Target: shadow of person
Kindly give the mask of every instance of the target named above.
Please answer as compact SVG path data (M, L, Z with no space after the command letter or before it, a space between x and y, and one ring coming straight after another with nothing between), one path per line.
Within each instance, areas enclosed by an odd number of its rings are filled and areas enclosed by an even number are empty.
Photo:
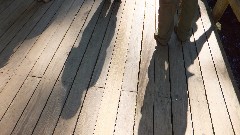
M65 90L63 93L65 93L62 98L62 103L65 109L64 108L60 116L64 119L69 119L76 115L81 109L81 105L85 97L86 91L95 84L99 77L105 60L106 54L106 50L110 44L113 37L115 31L117 18L116 15L120 6L120 2L113 1L107 0L103 0L98 8L94 14L91 18L83 32L81 40L77 47L72 49L68 58L67 59L61 79L62 84ZM94 72L96 70L99 72Z
M142 116L139 125L138 131L138 135L149 135L153 134L162 135L173 135L171 134L182 135L189 134L189 132L193 132L192 128L192 124L190 112L189 107L188 86L187 81L189 77L194 76L194 73L189 72L188 69L194 62L198 57L197 51L201 52L200 51L203 46L207 41L209 37L205 37L213 30L208 29L195 41L189 41L185 43L181 44L177 39L175 34L172 35L172 39L169 44L169 46L156 46L155 50L153 53L148 70L148 76L149 80L146 88L141 113ZM189 53L190 58L188 62L186 62L184 57L184 53ZM192 29L192 33L196 32L196 26ZM194 43L198 42L197 45Z
M67 14L79 8L79 5L73 3L77 1L73 0L54 0L50 2L45 4L38 2L34 0L23 1L21 5L16 5L16 9L14 13L9 14L8 18L2 21L0 28L0 70L6 73L8 69L18 67L28 54L35 48L39 47L38 49L39 51L35 54L36 57L41 55L41 53L51 40L54 35L55 31L59 30L59 26L65 19ZM1 13L0 18L5 16ZM47 38L46 39L46 35L51 33ZM5 12L8 12L7 8Z

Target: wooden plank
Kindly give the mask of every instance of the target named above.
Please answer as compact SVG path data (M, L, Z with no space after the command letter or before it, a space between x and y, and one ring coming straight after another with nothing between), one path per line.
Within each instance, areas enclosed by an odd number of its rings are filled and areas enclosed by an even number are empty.
M28 75L30 71L28 69L26 72L26 65L24 64L19 70L20 73L16 76L14 76L13 81L10 82L10 86L8 88L11 90L6 94L10 95L6 98L10 98L11 97L10 94L14 94L14 91L10 89L14 89L11 85L13 82L16 86L15 91L18 90L18 91L14 98L17 97L15 102L10 106L7 113L6 114L10 113L11 116L11 113L16 113L15 115L19 116L17 117L12 118L8 117L4 117L4 118L7 122L10 118L12 122L7 125L10 133L12 129L18 120L21 115L23 115L24 118L26 118L24 122L26 122L28 119L28 117L24 116L24 112L23 114L14 112L15 108L18 108L18 106L27 106L27 105L32 102L28 102L29 98L32 98L32 95L26 96L25 98L19 97L18 93L19 91L22 92L26 91L30 93L34 93L36 91L34 87L34 89L28 88L30 89L21 89L22 87L22 82L23 84L25 80L24 78ZM66 13L63 13L69 11L66 9L70 9L70 8L73 3L74 2L68 1L64 5L59 12L60 13L63 15L65 14L66 16ZM19 105L17 101L21 99L21 103L25 103L23 105ZM31 125L27 132L33 128L35 124L35 123ZM29 121L34 122L34 120L35 119L39 118L37 117L36 117L33 119L30 119ZM20 108L23 110L20 112L24 111L25 108ZM27 125L22 125L20 124L20 126L29 126L26 124ZM49 47L47 51L50 52L50 49ZM75 15L73 11L72 16L74 16ZM34 77L40 78L42 78L38 76L36 76ZM30 68L32 68L31 65L30 63ZM36 96L39 96L39 93L37 93L38 95ZM80 3L76 3L74 4L78 4ZM71 15L69 14L67 15L69 15L68 17ZM40 65L36 65L34 66L38 66ZM20 121L19 123L21 123L21 119ZM64 18L63 16L62 20ZM18 82L15 81L18 80ZM37 87L37 85L34 86ZM46 85L45 89L47 87ZM17 89L21 88L20 89L20 90ZM32 111L31 109L30 113ZM70 19L72 18L67 18ZM65 30L64 33L66 32ZM53 40L56 41L58 40ZM30 61L25 61L28 62ZM3 96L5 95L0 95ZM46 36L48 36L47 34ZM61 40L60 38L59 40ZM52 43L51 45L53 45ZM28 60L30 60L29 58ZM34 113L33 111L32 113ZM3 122L2 124L4 124ZM51 34L51 31L50 32ZM45 38L46 40L46 37ZM37 58L36 59L37 61ZM31 78L31 75L30 76Z
M132 25L131 36L129 36L129 50L128 48L126 63L124 71L124 75L122 83L122 91L120 95L119 105L114 132L114 134L118 135L127 134L133 134L134 132L133 128L135 123L135 116L136 102L138 79L140 56L141 47L142 35L143 26L144 12L143 8L145 5L145 1L136 1L136 5L134 13L134 17Z
M234 78L230 69L230 66L227 60L227 58L222 45L216 31L212 26L211 28L211 22L208 16L203 16L202 19L204 27L205 30L210 29L208 30L212 32L206 32L206 36L208 37L209 44L209 49L210 49L215 68L217 74L224 99L227 106L228 112L229 116L230 114L231 123L233 127L235 134L240 134L240 107L239 100L238 96L240 95L238 88L237 88L233 78ZM202 14L207 15L207 11L206 8L202 2L200 2L200 9Z
M15 99L11 103L11 105L5 113L3 117L1 117L0 122L0 126L1 134L5 135L10 134L11 134L12 130L13 130L15 125L17 121L21 115L21 113L26 106L26 104L30 97L32 96L33 92L32 92L35 88L38 83L40 82L40 78L34 77L28 77L25 82L22 87L21 86L22 91L20 91ZM32 91L27 91L27 90L31 89Z
M8 44L4 51L0 55L0 59L1 63L5 63L8 59L8 63L8 64L1 68L0 71L3 73L4 77L0 78L1 80L0 91L2 91L7 83L16 72L17 68L22 64L24 64L23 60L25 60L25 64L30 66L31 68L31 65L29 65L29 61L33 60L33 61L38 59L39 55L41 55L42 51L45 47L58 25L55 26L54 24L59 24L64 16L65 15L61 14L61 18L58 13L56 15L55 13L60 7L63 1L64 0L56 0L51 7L47 6L43 8L32 17L34 17L33 21L28 22L13 39L7 39L10 41L4 42L7 40L3 40L3 44ZM35 53L30 58L28 62L28 58L26 61L26 56L30 53L31 55L31 51ZM45 37L43 36L38 35L43 32L44 30L45 36ZM46 28L50 23L51 25L55 27L50 27ZM22 65L26 68L28 66ZM9 56L11 56L10 60L9 61ZM24 40L28 38L30 39L28 40ZM16 52L13 55L12 52ZM35 63L32 63L32 67L33 65ZM50 34L48 35L46 36L46 34ZM45 14L45 16L42 15Z
M155 51L154 51L152 60L154 65L154 77L152 81L154 82L154 116L153 120L154 124L154 134L163 135L171 135L172 133L172 114L171 103L170 88L169 67L169 47L167 46L158 46ZM156 11L155 28L159 27L158 26L158 20L159 12L158 14L159 6L159 1L157 0L155 1L156 5ZM172 43L173 38L172 37L170 43Z
M139 69L140 55L141 48L142 34L143 27L144 13L143 6L144 8L145 1L136 1L136 5L133 22L132 28L131 35L129 38L129 46L125 68L124 75L123 79L122 90L127 91L133 91L137 92L138 78Z
M82 59L78 60L80 65L79 66L76 72L77 72L74 82L68 95L61 113L59 117L58 123L55 129L54 134L71 134L74 132L77 125L77 121L79 117L83 102L86 96L86 92L88 88L95 65L98 58L99 52L101 49L102 43L104 39L105 34L107 30L109 22L113 16L113 20L114 22L114 17L113 12L116 12L114 8L116 5L114 4L110 1L102 1L101 6L103 3L103 10L102 8L99 18L98 16L97 24L93 26L94 30L95 31L84 31L83 34L86 35L90 34L91 36L87 41L87 48ZM70 72L68 67L66 67L66 69L64 72L63 77L65 76L66 77L68 72ZM84 41L85 43L85 38L83 38L81 42L80 40L80 46ZM91 27L91 23L89 23L88 28ZM74 58L78 55L74 54ZM62 131L63 127L66 130ZM87 132L86 134L92 134ZM101 9L100 6L98 10ZM68 65L66 66L71 66L72 65ZM75 49L78 50L79 48Z
M78 119L77 126L76 124L76 129L74 132L74 134L83 135L92 135L92 134L94 131L95 126L97 117L98 116L99 108L101 104L102 97L105 89L96 87L91 87L87 92L86 97L84 101L83 106L82 106L80 115Z
M148 134L149 135L153 134L153 118L154 118L153 114L154 112L153 108L154 96L153 98L154 92L154 81L153 83L154 77L154 68L152 56L154 51L154 47L156 46L156 42L153 36L154 30L155 32L155 27L153 23L151 23L155 21L155 1L151 0L152 1L145 1L145 7L144 5L145 10L144 17L145 15L144 22L143 33L141 51L141 58L140 69L138 86L136 114L135 119L134 134L144 135Z
M127 51L129 39L126 37L130 37L131 31L132 21L134 14L135 1L122 1L124 8L119 26L117 36L118 34L114 47L115 45L114 50L112 53L112 58L111 63L109 67L108 75L102 101L101 104L99 112L95 129L94 134L113 134L114 132L114 128L117 112L118 102L120 97L120 93L125 65Z
M28 105L24 111L22 116L18 122L16 127L13 133L23 133L32 132L36 128L36 124L39 120L39 117L42 113L43 107L44 109L54 86L56 85L56 81L59 75L62 70L64 63L77 37L79 32L77 29L81 29L87 16L90 10L86 10L90 7L92 7L92 3L89 1L90 3L87 2L86 5L82 6L83 2L82 0L73 1L73 2L69 1L71 6L70 11L66 16L67 16L60 26L61 26L57 33L50 42L52 48L48 48L44 53L47 54L43 55L35 65L37 68L34 68L30 74L30 76L37 76L40 74L33 74L36 73L42 73L38 71L34 72L35 71L44 67L39 68L40 65L42 64L40 59L45 59L48 64L44 69L43 76L44 80L40 82L39 86L37 87L35 92ZM49 132L53 132L56 122L58 117L55 117L53 123L49 123L46 121L46 125L48 123L49 127L40 130L35 132L43 132L44 134ZM53 55L50 58L46 59L46 57L49 53ZM85 14L85 18L84 16L78 17L76 14L80 12L80 16L81 15ZM76 17L84 22L75 21L75 17ZM60 110L62 109L56 107L54 111ZM47 118L52 117L50 116L52 115L44 117ZM80 7L84 7L82 11L78 11L83 8ZM30 116L33 119L28 120ZM56 46L59 48L54 47L52 46ZM58 93L61 94L63 93Z
M197 51L198 52L201 69L202 74L206 91L207 98L209 105L210 112L212 120L215 135L216 134L234 134L231 124L226 106L224 97L222 94L222 90L220 85L219 84L218 75L217 77L215 66L212 55L214 55L214 53L212 53L212 49L210 50L209 46L212 46L212 40L209 39L209 36L205 36L208 38L205 40L199 40L199 37L205 34L208 35L208 33L215 33L210 29L211 23L209 22L207 23L205 18L208 18L208 14L206 12L206 8L203 7L205 7L201 1L199 1L199 3L201 14L201 22L197 22L197 26L199 26L197 33L193 34L196 41ZM218 59L220 58L218 57L213 57ZM204 23L204 26L201 24Z
M154 77L149 81L153 81L154 87L154 122L154 134L165 135L171 135L172 133L172 129L171 106L170 87L169 69L168 52L168 47L161 46L157 46L153 54L152 62L153 60L154 70Z
M22 63L23 64L18 67L17 72L15 69L15 72L11 73L10 72L11 76L8 77L11 78L7 80L7 84L0 90L2 91L0 96L1 98L0 100L3 101L1 105L1 107L0 114L1 118L5 110L10 104L10 103L14 98L16 94L19 90L24 82L33 66L34 66L35 62L41 54L41 50L39 55L35 52L36 50L31 53L33 54L29 56L31 57L26 57ZM51 16L48 18L46 18L37 25L35 26L39 26L36 29L43 27L47 25L51 18ZM59 0L60 3L56 4L54 7L58 7L62 4ZM39 49L38 47L43 45L40 42L39 45L36 45L36 48ZM53 11L50 10L50 12L56 12L56 8L52 8ZM47 41L49 40L45 37L42 41ZM30 45L28 44L26 43L26 45ZM63 11L65 11L64 8ZM50 37L52 36L50 35L49 35ZM40 51L38 50L37 50L38 52ZM61 4L59 5L57 4ZM49 15L51 15L50 13ZM44 26L41 26L42 25ZM7 95L9 96L6 96Z
M77 39L69 39L64 42L65 50L61 51L57 54L57 59L55 59L55 63L61 59L62 62L58 62L59 67L62 67L64 63L67 58L67 55L63 57L61 54L67 52L62 52L67 50L71 52L65 65L60 76L58 77L58 81L51 93L51 89L46 90L46 92L51 94L49 97L44 109L39 119L35 129L34 134L53 133L55 129L54 129L57 123L63 107L65 102L68 97L68 94L71 88L78 68L78 64L77 59L81 60L83 56L82 54L85 50L87 45L84 43L79 44L79 39L84 39L83 42L88 42L91 36L92 31L94 30L94 26L96 23L102 7L102 5L100 5L100 1L94 3L93 1L85 1L82 6L82 7L77 16L78 19L74 22L72 27L70 28L72 32L69 32L68 36L66 36L64 40L73 36L74 37L78 36ZM82 35L84 29L88 31L87 34ZM71 50L72 45L75 47L79 46L79 48L74 48ZM47 99L40 99L44 102ZM52 79L51 83L54 83L54 79ZM88 17L86 21L82 20L87 18ZM80 30L80 35L77 34ZM90 12L88 16L87 12ZM80 47L83 50L79 50ZM97 11L97 6L99 8ZM50 66L53 68L55 66ZM57 71L55 77L58 73ZM73 111L69 113L74 113ZM50 71L55 69L51 69ZM42 108L38 108L38 110ZM54 61L50 62L53 63Z
M204 84L201 73L201 68L199 64L199 60L195 44L195 41L193 35L192 35L189 42L184 43L183 45L184 61L184 65L186 70L186 74L188 86L189 102L190 102L192 118L194 133L195 134L203 134L210 135L214 134L212 126L211 118L208 106L208 103L205 90ZM206 40L204 35L203 35L198 39L201 40ZM195 21L201 22L200 18ZM196 30L192 30L194 31L199 32Z
M123 6L120 6L120 2L116 2L114 7L114 11L110 20L102 45L101 49L98 56L96 66L95 64L93 75L92 73L91 81L88 87L90 87L89 88L86 94L86 99L84 99L84 102L82 106L76 127L74 134L80 134L89 135L93 134L95 127L98 114L101 103L103 92L105 86L105 82L107 77L108 69L111 60L112 54L112 53L117 35L118 29L121 19L119 19L121 16L123 8ZM94 95L99 97L98 99L92 100L91 96L92 96L91 91L94 91L92 90L102 91L102 93L97 93L100 95ZM91 106L87 103L96 104L93 106ZM87 114L88 117L86 117L86 112ZM88 113L91 112L93 113Z
M181 43L177 40L176 35L173 35L173 40L169 44L169 65L170 79L171 87L170 85L171 90L172 108L172 119L173 133L176 134L193 134L192 122L191 117L190 107L188 97L188 91L186 77L184 63L182 48L182 47Z
M39 9L41 5L42 4L36 5L36 3L32 3L32 5L22 14L8 30L1 36L0 35L1 46L0 51L1 53L8 44L17 34L21 29L23 29L26 24L31 20L28 19L36 18L36 13L39 16L41 16L41 14L39 14ZM50 6L50 4L46 5L48 6L45 5L45 7ZM41 8L42 11L45 8ZM46 11L46 8L45 9Z
M134 118L135 114L136 100L137 93L136 92L122 91L121 91L119 103L118 111L117 115L115 128L114 131L114 135L131 135L133 134Z
M1 15L0 22L1 25L0 30L0 36L6 32L6 31L15 21L29 6L30 5L32 5L30 4L37 1L31 0L24 0L23 2L18 5L17 5L14 7L13 8L14 11L4 10L6 11L3 11L7 13L4 13L5 18L4 16L3 19Z
M217 1L214 7L212 12L214 21L215 23L218 22L218 21L222 16L226 9L229 4L228 0L217 0Z

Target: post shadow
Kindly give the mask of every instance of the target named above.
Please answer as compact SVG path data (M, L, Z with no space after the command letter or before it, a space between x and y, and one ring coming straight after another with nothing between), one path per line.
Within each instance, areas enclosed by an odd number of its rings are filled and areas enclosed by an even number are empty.
M185 135L187 126L190 118L187 113L189 111L188 108L189 103L188 94L188 86L187 82L188 78L194 75L194 74L188 71L188 67L190 67L198 57L198 51L200 52L204 44L208 39L207 35L211 35L209 34L214 30L210 28L202 34L198 39L192 42L188 41L189 43L181 43L176 39L176 35L174 33L175 39L178 43L172 44L168 46L156 46L155 50L153 53L148 70L148 76L149 80L146 88L143 102L143 106L141 108L141 118L138 129L138 135ZM189 50L195 50L196 55L190 54L191 58L191 62L185 62L184 56L184 52L183 45L188 46ZM194 23L192 27L192 33L194 34L197 29L197 25ZM177 60L173 62L174 58L177 58ZM196 46L196 41L198 42ZM189 125L192 126L192 124Z
M65 90L64 94L62 98L62 102L63 106L68 110L62 110L61 117L64 119L69 119L76 115L76 114L80 108L81 112L81 105L88 89L94 85L97 81L100 75L101 71L103 67L106 56L106 52L115 33L116 23L117 19L116 15L118 11L121 2L117 2L116 0L111 3L111 0L102 0L101 4L96 11L89 22L86 28L84 29L81 40L77 48L73 48L70 53L69 57L67 58L61 79L62 84ZM101 23L107 26L108 27L102 27ZM101 29L103 33L99 33L100 29ZM100 17L99 13L100 11Z

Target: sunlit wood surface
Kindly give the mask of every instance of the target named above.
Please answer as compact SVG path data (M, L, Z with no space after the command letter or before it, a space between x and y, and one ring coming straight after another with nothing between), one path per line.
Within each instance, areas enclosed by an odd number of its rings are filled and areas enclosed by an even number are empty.
M196 20L193 25L190 41L183 43L179 42L174 32L168 46L161 46L157 47L153 35L157 25L159 0L125 0L121 2L110 0L53 0L46 4L32 0L0 0L0 135L28 135L32 134L42 135L46 134L67 135L71 134L88 135L190 135L240 135L240 107L238 95L239 91L236 86L221 43L209 16L208 8L203 1L199 0L199 10L196 16Z

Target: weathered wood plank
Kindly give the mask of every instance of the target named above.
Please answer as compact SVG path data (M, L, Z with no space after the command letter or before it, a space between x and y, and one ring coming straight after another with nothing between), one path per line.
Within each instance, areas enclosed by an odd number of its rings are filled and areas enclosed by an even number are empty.
M40 81L42 79L35 77L28 77L25 81L21 88L23 90L19 91L19 92L16 97L11 103L11 106L8 108L7 109L4 115L0 120L0 127L1 133L2 135L6 135L11 134L12 130L13 130L16 123L19 118L20 117L23 110L26 106L26 104L29 99L32 95L33 91ZM32 91L27 91L30 89Z
M86 98L84 101L76 127L75 134L80 134L89 135L93 134L95 127L102 98L104 90L105 82L107 77L108 69L110 63L115 42L117 35L119 25L121 20L121 16L123 8L123 6L119 6L121 5L118 1L115 5L114 10L107 29L98 58L97 59L96 65L95 65L90 84L89 83L89 88L86 94ZM98 96L98 99L92 100L91 96L92 96L91 92L89 95L89 91L94 91L98 90L96 91L102 91L102 93L97 93L100 95L96 95L94 96ZM95 104L94 106L90 106L90 105L85 103L88 103ZM87 110L88 110L88 112L95 112L90 114L86 112ZM86 113L88 117L86 119Z
M106 135L115 133L114 132L114 127L116 119L118 104L122 83L123 76L125 65L127 51L129 39L127 38L130 36L131 32L132 21L134 14L135 1L122 1L123 5L125 6L123 11L122 13L121 22L120 22L117 35L118 35L114 46L114 50L112 53L112 58L111 63L109 67L108 76L106 82L105 91L104 89L103 97L100 108L94 134L106 134Z
M214 134L213 132L210 113L209 111L207 98L206 97L205 89L201 73L201 68L199 65L199 60L195 44L195 40L193 36L194 35L192 35L189 42L187 42L183 44L184 62L185 70L187 79L188 89L189 98L191 110L194 133L195 134L203 134L210 135ZM205 35L203 35L197 40L206 40ZM200 18L195 21L201 22ZM198 32L197 30L193 30L193 31L197 31L196 33Z
M58 78L58 83L55 85L42 113L40 119L39 119L35 129L34 134L42 134L46 132L54 133L54 129L57 124L60 115L65 102L67 98L76 74L79 65L78 61L80 61L87 46L84 40L88 40L86 42L90 39L92 31L94 30L94 26L96 23L102 7L100 4L101 1L96 2L92 1L85 1L82 6L76 18L77 18L72 25L69 31L65 37L61 47L66 49L59 52L57 58L55 62L60 60L62 62L58 62L59 67L62 67L65 61L65 64L61 72L61 74ZM84 29L88 31L84 36L82 35ZM84 42L78 43L81 38ZM76 48L71 48L79 46L82 49ZM61 56L64 51L68 51L63 53L67 55ZM47 93L51 92L51 89L49 89ZM68 54L71 50L71 52L68 58ZM98 10L97 9L98 6L100 6ZM90 19L94 19L91 22ZM50 118L53 121L49 121ZM71 113L76 113L74 112L68 112ZM67 56L68 60L66 62ZM45 98L41 100L46 100ZM54 80L51 82L54 83ZM50 69L53 70L55 69Z
M137 93L136 92L122 91L121 92L119 101L118 114L117 112L116 124L114 130L114 135L133 135L134 118L135 114L136 100Z
M0 55L0 59L1 63L5 63L8 59L8 63L2 68L0 70L3 73L4 77L0 78L1 80L1 89L0 91L2 91L8 82L17 72L18 68L22 66L27 69L27 66L29 70L34 66L34 62L38 59L48 42L51 38L57 28L57 27L64 17L64 11L65 13L67 9L67 5L62 7L66 9L62 9L62 11L56 14L54 13L59 10L59 9L62 4L63 0L56 0L58 1L54 1L53 5L49 7L50 6L47 6L43 8L36 13L34 17L37 17L32 21L28 22L13 39L9 39L10 42L5 42L8 44L6 49ZM51 27L45 28L50 25L48 24L52 24ZM43 32L43 36L38 35ZM31 60L32 62L33 63L29 64ZM42 15L45 14L44 16ZM27 40L24 39L29 39ZM10 58L8 57L11 56Z
M25 58L26 57L22 58L25 60L22 63L15 72L11 73L12 74L8 77L11 79L7 79L7 84L0 90L2 91L0 97L2 98L0 99L2 104L1 105L0 116L2 117L5 110L10 104L13 99L18 92L28 75L33 66L34 66L35 62L38 58L41 53L41 50L39 55L37 55L34 51L29 57ZM38 29L39 27L43 27L47 25L48 23L49 22L44 22L48 20L46 17L46 20L41 21L37 26L40 26L35 29ZM57 10L54 8L51 9L54 10L49 12L52 12ZM40 47L43 44L39 43ZM25 44L29 45L28 42ZM47 38L43 38L46 39L47 41ZM61 3L62 2L58 3L61 4ZM56 5L58 5L57 2ZM19 59L21 58L19 57L18 57ZM40 48L36 48L38 49ZM38 51L40 50L36 50Z
M155 45L156 47L156 42L153 36L153 35L155 31L155 27L153 22L155 22L155 1L153 0L149 0L151 1L145 1L145 7L144 5L145 10L144 15L145 16L144 21L143 33L141 50L141 59L140 68L138 89L136 114L135 119L134 134L143 135L149 134L148 135L154 134L153 120L154 116L153 117L154 109L153 111L154 93L154 61L152 57L153 55Z
M32 97L32 93L36 92L35 91L35 87L34 89L28 88L30 89L22 89L22 86L20 85L24 85L21 83L24 83L26 76L29 76L29 70L26 71L26 65L22 65L18 71L20 72L18 75L13 77L13 81L10 81L10 82L9 86L6 87L10 89L9 92L6 94L11 95L9 94L14 94L14 91L11 89L14 89L11 84L14 83L15 83L16 87L15 90L16 88L17 93L15 96L13 100L16 101L12 104L11 102L11 106L9 108L7 113L6 114L10 113L9 115L13 115L11 113L14 113L13 109L14 110L20 106L24 106L22 109L21 107L22 111L20 112L24 111L25 108L24 108L28 103L29 98ZM19 116L17 117L12 118L10 117L4 117L4 120L7 121L10 119L11 123L5 124L6 127L7 125L10 133L14 126L18 120L21 114L22 113L18 113L14 112L17 114L13 114ZM67 12L67 10L65 8L70 9L71 6L73 2L68 1L69 4L65 3L65 4L63 9L62 7L60 13L65 14L67 14L63 12ZM22 92L26 91L31 94L27 96L22 99L21 95L18 94L19 91ZM33 118L32 121L31 120L30 118L29 122L30 120L32 122L34 121L33 119L37 119L39 117L33 117ZM21 100L22 105L20 105L18 104L18 100ZM33 65L30 64L30 70ZM50 51L50 47L48 51L47 49L48 53ZM9 89L5 89L6 93L7 91ZM38 78L40 77L38 76L34 76ZM34 124L30 125L32 126L36 125ZM33 85L36 87L37 87L37 85ZM24 125L23 126L27 126L27 125L28 124ZM6 97L9 98L10 98L10 96ZM31 128L27 129L30 130L31 130ZM66 32L64 29L64 33ZM33 64L35 63L33 60ZM10 101L8 98L8 102ZM16 97L18 98L15 99L15 97ZM15 81L18 80L18 82ZM22 125L20 123L21 127ZM28 62L30 61L25 61ZM39 65L34 65L37 66ZM32 76L31 74L30 77ZM5 95L0 95L3 96ZM6 99L5 101L7 102ZM3 124L5 123L0 123ZM61 40L60 38L59 40ZM51 45L53 45L52 43ZM29 58L28 60L30 60ZM26 118L28 119L28 117ZM19 122L21 123L21 121ZM33 55L34 57L34 54ZM37 61L37 58L36 59ZM21 90L18 90L19 89ZM23 115L24 117L24 114Z
M80 115L78 119L78 122L76 126L76 131L75 129L74 134L79 135L92 135L94 131L95 126L97 117L98 116L99 108L101 104L102 97L105 89L96 87L90 87L92 88L88 89L85 100L84 101L83 106L82 106Z
M192 122L191 117L190 107L188 97L188 91L186 77L184 63L182 48L181 41L180 43L177 39L175 34L172 38L175 38L172 40L174 41L169 43L169 65L170 79L171 87L170 85L171 91L172 106L173 126L173 133L176 134L193 134Z
M141 45L142 37L143 24L144 16L144 12L143 8L145 5L145 1L143 0L141 1L136 1L136 4L134 8L135 9L134 14L132 25L131 36L129 36L129 47L128 49L126 63L124 71L124 75L122 83L122 90L119 102L119 104L115 127L115 131L114 134L118 134L120 135L125 134L129 134L129 135L134 133L133 129L135 120L136 99L137 93L138 77L140 58Z
M22 1L18 0L14 3L17 3L17 1L20 1L19 5L15 5L16 6L11 8L14 10L5 10L3 15L0 15L0 25L1 23L0 30L0 36L4 34L6 31L16 20L31 4L32 3L37 2L33 0L26 0ZM15 4L11 4L13 5Z
M239 101L240 99L236 96L239 96L239 91L234 81L234 78L231 71L230 66L227 60L227 58L222 45L220 39L216 33L216 31L212 25L211 26L212 21L209 18L208 13L207 15L207 10L203 2L199 2L201 7L200 10L202 14L202 19L204 27L205 30L209 30L210 32L205 31L208 38L209 45L208 43L208 45L211 52L212 57L217 75L218 79L225 102L228 110L228 115L230 115L231 123L233 127L235 134L240 134L240 106Z
M143 8L145 5L145 1L143 0L141 1L136 1L136 5L132 27L131 35L129 38L129 46L128 50L127 57L124 74L122 88L122 90L127 91L133 91L137 92L138 76L139 71L140 53L141 49L142 33L143 28L144 12Z
M46 103L53 88L56 84L56 81L59 75L62 70L63 65L77 37L79 32L77 29L81 29L84 22L89 12L88 8L92 6L92 3L85 3L88 5L85 5L81 15L86 13L83 18L77 16L78 11L81 9L83 2L82 0L78 0L74 1L67 1L70 5L70 9L64 20L60 25L60 27L55 36L51 39L50 43L51 47L46 49L43 53L42 57L38 61L29 76L37 76L42 74L44 79L38 86L28 105L24 111L22 116L18 122L16 127L13 133L17 133L19 132L23 134L31 132L36 128L35 124L39 121L39 117L41 114L43 109L46 105ZM53 132L58 116L55 120L51 122L53 123L48 123L49 127L41 129L39 132L44 133ZM84 21L82 22L75 22L75 17ZM43 58L48 64L41 63ZM45 68L39 66L43 64L47 66ZM37 70L39 69L43 69L43 72ZM56 107L55 110L62 110ZM28 120L29 116L33 119ZM52 116L46 116L48 118ZM21 123L25 123L24 125ZM51 56L48 55L51 54ZM50 121L45 121L48 122Z
M170 86L169 65L169 47L167 46L157 46L155 52L154 50L152 61L154 61L154 89L154 116L153 120L154 124L154 134L163 135L171 135L172 133L172 112L171 105L172 107L170 92ZM156 5L156 11L155 28L159 27L158 26L158 20L159 12L158 14L159 8L159 1L157 0L155 1ZM170 43L173 43L174 38L171 38Z
M212 55L214 55L213 50L208 47L213 44L208 35L208 33L215 33L209 28L212 26L210 22L206 23L206 19L205 18L207 17L206 8L203 7L205 7L201 1L199 1L200 10L201 14L201 22L199 21L197 22L197 26L200 26L198 30L194 35L195 41L196 39L197 52L198 52L201 69L202 74L206 91L206 94L209 106L211 116L214 130L215 135L216 134L230 134L228 135L234 134L231 124L226 106L224 97L222 94L222 90L220 84L219 86L219 82L214 61ZM205 40L199 40L200 36L204 35L205 34L207 35ZM218 59L220 58L218 57L213 57ZM201 24L204 23L204 26Z
M81 61L73 84L69 94L65 103L64 102L64 107L59 118L59 120L57 126L56 126L54 134L69 134L73 133L76 127L77 121L80 114L79 114L81 110L82 104L85 98L85 96L87 89L88 89L91 78L98 56L101 49L102 43L104 39L105 34L107 30L107 25L111 19L112 12L116 12L114 10L115 3L113 5L111 1L102 1L103 4L104 2L103 8L99 17L98 18L97 23L94 27L94 31L89 33L88 31L84 31L83 36L83 38L85 34L90 34L91 38L87 40L87 48ZM66 69L65 74L69 71L67 70ZM85 39L84 40L80 42L80 46L81 44ZM63 127L66 130L62 131Z
M36 15L41 16L41 14L39 14L39 11L42 11L37 9L39 9L41 5L36 5L36 3L33 3L17 20L15 22L0 38L1 44L1 46L0 51L1 53L8 44L16 35L20 30L24 28L24 26L31 20L29 19L36 18ZM49 5L50 4L46 5L49 6ZM2 66L2 63L1 64Z

